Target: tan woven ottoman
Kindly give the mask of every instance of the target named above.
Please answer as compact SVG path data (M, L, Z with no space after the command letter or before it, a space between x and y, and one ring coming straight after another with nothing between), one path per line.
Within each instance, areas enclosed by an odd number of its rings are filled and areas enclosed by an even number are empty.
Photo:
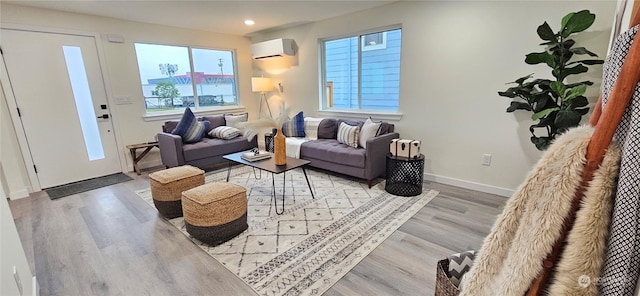
M181 202L182 192L201 185L205 183L204 171L198 168L188 165L171 168L153 173L149 175L150 179L151 189L154 204L159 212L165 217L170 219L182 216L182 207Z
M203 242L214 246L222 243L238 235L248 228L247 219L247 205L246 188L232 183L221 182L219 183L210 183L193 188L182 193L182 205L185 223L187 232L197 239Z

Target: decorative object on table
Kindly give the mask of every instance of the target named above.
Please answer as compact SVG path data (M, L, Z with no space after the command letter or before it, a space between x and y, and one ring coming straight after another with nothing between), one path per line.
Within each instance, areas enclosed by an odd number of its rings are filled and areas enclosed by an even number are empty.
M252 91L261 93L261 99L259 107L259 114L262 115L262 107L263 103L266 104L269 112L269 116L272 117L272 113L269 105L266 99L266 92L273 90L273 83L270 78L260 77L252 77L251 81L252 83Z
M400 196L413 196L422 194L424 165L424 154L413 158L393 156L388 153L386 160L386 173L385 190L392 194Z
M391 155L397 157L416 158L420 156L421 141L417 140L403 139L393 139L390 143L390 151Z
M274 142L274 154L275 164L278 165L286 165L286 137L282 131L281 129L273 129L272 132L274 134L273 138Z
M276 119L269 117L262 117L256 120L245 122L238 125L240 129L248 140L252 139L260 133L273 132L274 148L274 157L276 164L281 165L286 164L286 147L285 136L281 130L284 123L289 119L288 117L289 109L283 106L282 111ZM280 150L278 150L278 146L280 146ZM278 138L279 136L283 138Z
M573 83L565 84L565 80L568 76L587 72L589 65L603 64L604 60L594 59L571 60L573 56L586 55L597 58L596 54L582 47L573 47L576 42L568 37L572 34L581 32L589 28L595 20L595 15L586 9L575 13L570 13L562 18L560 32L554 33L546 21L537 28L538 35L544 41L543 45L548 48L541 52L530 53L526 55L525 63L532 65L544 63L552 69L552 74L555 80L541 79L526 81L534 76L532 74L519 78L512 83L517 85L497 94L501 96L514 99L506 111L524 110L533 112L531 119L539 122L530 126L531 142L540 150L545 150L556 136L579 124L583 115L587 114L589 110L589 101L584 95L588 86L593 85L592 81L581 81ZM546 135L536 135L536 129L543 129ZM570 81L577 81L576 77Z
M287 189L285 213L279 216L275 212L270 198L272 175L268 174L259 180L254 179L252 167L243 166L233 169L229 182L246 188L249 202L247 212L248 229L228 242L212 247L190 236L186 231L183 217L176 218L169 221L175 228L166 229L172 233L181 232L190 239L204 252L216 260L255 290L258 295L268 294L276 296L283 295L321 295L364 259L409 219L437 195L437 191L427 190L417 197L397 198L385 192L381 185L368 189L365 184L351 178L347 178L320 171L308 171L311 184L316 195L315 201L304 187L296 187L295 192ZM225 181L227 170L206 173L206 183ZM304 180L302 170L293 170L287 173L287 180ZM148 205L153 206L149 190L145 189L136 192ZM318 208L318 204L326 205Z
M271 158L271 153L266 151L260 150L257 148L252 149L252 150L242 153L241 158L247 161L252 161L250 162L266 159Z

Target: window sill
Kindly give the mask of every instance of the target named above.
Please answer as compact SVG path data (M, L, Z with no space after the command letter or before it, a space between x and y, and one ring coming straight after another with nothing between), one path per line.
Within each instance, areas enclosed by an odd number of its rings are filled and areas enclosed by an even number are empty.
M373 120L394 121L400 121L403 115L401 112L368 111L358 110L320 110L316 113L320 116L325 117L337 118L358 119L362 119L364 120L371 116Z
M202 109L196 110L192 109L193 113L197 116L212 115L222 114L226 114L238 112L245 112L245 106L230 106L228 107L221 107L213 109ZM166 113L156 114L148 113L142 116L143 120L147 122L157 121L178 120L180 119L184 111L179 111L177 112Z

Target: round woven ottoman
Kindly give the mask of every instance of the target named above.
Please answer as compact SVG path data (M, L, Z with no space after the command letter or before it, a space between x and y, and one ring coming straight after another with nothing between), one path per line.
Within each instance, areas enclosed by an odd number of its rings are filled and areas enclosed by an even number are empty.
M150 179L150 186L154 204L160 214L169 219L182 216L182 207L181 202L182 192L189 189L202 185L205 181L204 175L204 171L198 168L188 165L171 168L153 173L149 175Z
M232 183L221 182L219 183L210 183L193 188L182 193L182 206L184 215L184 219L187 232L197 239L212 246L218 245L238 235L248 228L247 219L247 205L246 188Z

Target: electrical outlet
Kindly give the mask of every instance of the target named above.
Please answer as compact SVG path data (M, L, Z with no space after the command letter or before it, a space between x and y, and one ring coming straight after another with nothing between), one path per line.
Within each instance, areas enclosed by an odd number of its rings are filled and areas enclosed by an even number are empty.
M490 154L483 154L482 159L482 160L481 164L485 166L489 166L491 165L492 155Z

